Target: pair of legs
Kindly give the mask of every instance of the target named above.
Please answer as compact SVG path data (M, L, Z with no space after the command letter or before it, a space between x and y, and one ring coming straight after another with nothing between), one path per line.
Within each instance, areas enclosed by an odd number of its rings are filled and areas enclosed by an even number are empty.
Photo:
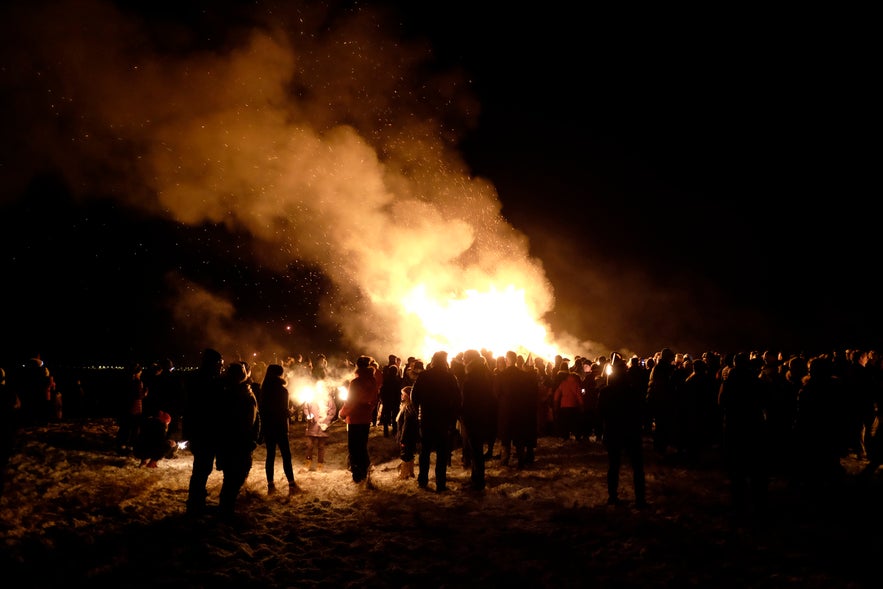
M642 440L625 441L607 440L608 462L607 483L608 491L608 504L615 504L619 501L618 496L619 478L623 454L627 455L632 469L635 503L638 507L646 504L646 486L643 459Z
M492 438L488 440L479 435L467 436L465 440L470 452L471 468L471 474L470 479L472 484L472 488L476 490L483 490L486 485L486 478L485 474L488 455L491 455L494 441ZM485 444L489 448L486 454L484 450Z
M283 470L289 485L294 484L294 476L292 462L292 456L288 436L278 439L268 436L266 438L266 450L265 471L268 484L271 489L274 485L275 465L276 450L278 446L280 455L282 459Z
M222 516L229 516L233 514L236 499L247 478L253 463L251 450L237 449L223 454L223 481L219 496L219 510Z
M450 437L447 432L425 432L420 449L418 477L418 486L426 487L428 483L431 455L434 451L436 455L435 466L436 492L446 491L446 473L449 459L451 454Z
M367 448L370 429L370 424L349 424L347 427L348 436L347 437L349 460L353 481L358 483L367 479L368 470L370 465L370 459Z
M213 470L216 456L216 448L210 443L191 441L190 448L193 458L193 463L188 492L187 507L187 513L198 515L205 510L207 493L206 488L209 476Z
M316 461L317 465L323 465L325 461L325 454L326 438L318 436L307 436L307 448L306 459L308 463L314 460Z

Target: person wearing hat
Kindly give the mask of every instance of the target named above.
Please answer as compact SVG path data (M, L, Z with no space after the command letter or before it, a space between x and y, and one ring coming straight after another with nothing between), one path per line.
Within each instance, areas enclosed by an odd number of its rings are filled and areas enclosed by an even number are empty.
M177 442L168 438L169 425L172 421L171 415L159 409L156 414L150 415L145 419L133 449L133 455L141 460L140 467L157 468L160 460L173 457L177 449Z
M368 452L368 441L373 413L379 402L379 390L378 383L375 377L375 369L372 365L373 357L362 355L356 361L355 377L349 382L347 399L339 412L339 417L346 420L347 428L347 437L349 461L353 482L360 483L367 480L370 463L370 458Z

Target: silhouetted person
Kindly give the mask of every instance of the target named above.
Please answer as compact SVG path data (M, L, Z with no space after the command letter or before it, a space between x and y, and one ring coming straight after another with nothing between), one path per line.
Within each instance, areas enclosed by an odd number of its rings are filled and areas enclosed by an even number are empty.
M247 366L241 362L230 364L221 379L222 387L218 404L218 422L217 467L224 472L219 498L219 512L223 517L233 516L236 499L246 480L253 464L253 452L257 444L255 437L255 426L258 416L258 403L251 386Z
M735 509L745 509L753 506L756 511L763 512L766 508L769 482L768 459L769 445L765 413L767 401L764 387L759 378L759 370L748 354L743 352L736 355L727 377L721 384L718 400L723 420L723 451L730 483L731 500Z
M340 417L346 420L347 430L348 457L353 481L359 483L367 480L370 463L370 457L368 451L368 440L373 416L379 401L379 391L375 375L375 369L371 364L374 358L362 355L356 361L355 377L349 382L347 399L339 413Z
M508 399L508 432L511 443L515 451L518 468L522 468L526 465L534 462L534 453L537 443L536 414L537 399L539 394L538 385L533 373L524 370L522 361L515 352L510 350L506 354L507 367L499 376L499 397ZM507 449L504 445L503 452Z
M391 429L394 439L396 436L398 427L396 421L400 406L401 400L401 390L403 387L403 380L399 374L398 366L394 363L386 365L383 381L380 388L380 399L381 407L379 419L383 429L383 433L384 437L388 437Z
M431 453L436 453L435 470L436 492L446 491L448 461L451 455L451 436L460 412L460 388L456 378L451 371L447 359L447 352L439 351L434 354L428 368L420 374L412 388L411 399L420 417L421 442L417 481L419 487L426 488L428 484Z
M831 426L832 422L831 415L837 413L837 408L843 403L840 381L833 376L831 360L823 356L811 358L808 365L808 371L798 392L796 417L794 429L795 446L794 457L796 465L794 470L795 480L811 492L825 491L841 481L845 472L840 461L841 444Z
M21 405L21 420L24 425L42 425L48 423L52 412L51 408L53 393L53 382L50 372L39 355L27 360L16 376L15 385L19 393Z
M648 383L647 398L648 408L653 424L653 446L655 451L665 456L669 447L675 445L677 412L678 404L675 375L676 371L675 354L670 348L663 348L660 353L659 360L650 372Z
M166 412L159 410L152 414L146 415L141 425L140 431L133 450L133 455L141 460L140 467L157 468L160 461L165 458L173 458L177 449L177 443L168 437L171 416Z
M117 450L119 454L128 454L132 452L136 441L139 436L144 414L144 402L149 392L141 377L142 373L142 366L137 363L130 368L129 378L125 384L122 393L122 405L118 419Z
M182 439L182 427L181 418L184 400L184 393L182 381L173 361L169 358L165 358L154 365L158 370L151 373L150 377L143 374L143 378L150 394L145 398L144 415L156 415L158 411L163 411L171 416L168 433L169 437L175 440Z
M220 432L217 424L222 391L221 380L223 361L222 355L216 350L210 348L203 351L200 366L186 381L186 392L185 411L183 417L183 435L193 456L193 463L189 486L187 504L187 514L198 515L205 511L207 491L206 487L208 478L212 471L217 454Z
M289 438L290 418L295 412L284 377L284 368L278 364L270 364L267 368L260 388L261 396L259 403L266 450L265 471L269 496L276 492L274 473L277 447L281 456L283 471L289 486L288 494L291 495L297 491L292 462L292 455Z
M609 505L617 505L620 501L618 495L620 470L623 453L627 456L633 473L633 487L636 507L646 506L645 478L643 452L643 436L646 408L646 398L643 388L627 375L627 364L620 358L613 360L611 372L607 380L607 384L601 387L599 393L598 410L603 432L602 437L608 456L607 484Z
M719 416L717 408L717 394L719 387L711 373L705 360L699 358L692 362L692 372L683 383L679 397L681 404L679 412L682 447L688 461L692 465L698 465L703 452L710 444L712 435L710 426L719 422Z
M413 405L411 401L412 386L408 385L403 387L401 391L401 398L400 409L396 419L398 426L397 440L400 446L400 455L401 461L399 473L399 479L404 480L415 477L414 470L414 459L419 450L420 436L420 425L417 410Z
M493 445L496 434L497 418L497 404L493 386L493 376L484 357L476 350L468 350L464 353L465 373L462 384L462 405L461 416L466 438L466 445L470 453L471 474L470 479L472 490L482 491L486 486L485 469L485 447L489 448Z

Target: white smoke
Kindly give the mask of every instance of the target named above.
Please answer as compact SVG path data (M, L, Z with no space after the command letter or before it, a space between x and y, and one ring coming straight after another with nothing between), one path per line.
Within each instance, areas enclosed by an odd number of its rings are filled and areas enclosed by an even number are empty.
M501 217L499 198L492 184L471 174L455 148L460 133L474 123L479 109L465 81L455 72L430 74L431 53L427 45L398 39L393 21L365 9L331 13L310 4L281 11L259 6L248 20L217 31L218 41L201 43L155 18L149 22L121 12L110 3L87 0L22 5L4 9L5 59L2 82L7 109L3 119L15 140L2 151L2 180L14 196L30 175L44 169L60 170L78 197L111 197L141 212L187 224L221 223L252 236L253 260L282 272L293 259L318 266L336 288L322 304L355 347L383 356L389 351L419 350L425 336L418 321L402 312L401 297L417 284L425 284L436 297L447 297L471 289L514 284L525 289L528 305L538 321L555 305L552 288L540 263L529 256L527 239ZM231 302L189 284L203 302L199 316L178 312L175 321L193 320L220 332L236 315ZM224 309L214 319L204 316L214 309Z

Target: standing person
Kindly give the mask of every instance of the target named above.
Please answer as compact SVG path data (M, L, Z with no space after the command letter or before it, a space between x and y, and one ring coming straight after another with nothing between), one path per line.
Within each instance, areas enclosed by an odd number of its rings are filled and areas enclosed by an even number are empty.
M494 387L498 410L497 436L495 441L499 441L500 451L499 457L501 466L509 466L511 449L511 401L508 388L504 387L505 373L507 369L507 357L500 356L495 359L494 380ZM493 457L491 446L488 458Z
M583 393L584 389L579 377L576 373L566 369L559 372L558 384L553 394L554 412L558 433L564 441L568 441L573 437L580 437L584 400ZM585 379L592 379L591 372Z
M666 347L659 354L659 360L650 372L648 383L647 396L648 408L653 425L652 433L654 450L664 458L669 448L675 445L677 411L676 368L675 360L676 355L671 349Z
M380 416L380 422L383 428L383 433L384 437L388 437L391 429L392 435L395 439L397 432L397 425L396 418L399 411L401 399L401 390L404 385L397 366L394 362L386 366L384 377L380 390L380 401L381 405Z
M200 368L186 380L185 410L183 416L183 435L188 444L193 457L193 462L188 492L187 511L188 515L200 515L205 511L207 494L206 487L208 478L212 471L217 453L219 433L217 428L218 410L221 399L221 376L223 365L223 356L216 350L207 347L202 353Z
M27 425L45 425L49 420L51 412L50 408L53 396L53 381L49 370L45 365L40 354L36 354L25 363L18 374L14 384L19 392L21 404L21 418L23 423Z
M466 445L470 452L470 462L472 466L470 481L472 490L481 491L486 487L485 466L485 446L492 447L496 435L497 417L497 404L493 386L493 376L485 358L476 350L468 350L464 353L465 373L462 384L462 421L465 432Z
M288 482L289 496L298 491L294 476L289 435L290 419L294 412L294 408L284 377L284 368L278 364L269 364L260 387L261 394L259 405L266 449L265 470L268 487L268 495L272 495L276 492L275 479L275 462L277 446L282 460L283 471Z
M538 386L533 375L522 369L523 360L512 350L506 352L506 368L499 376L499 399L506 399L508 438L515 450L518 469L534 461L534 450L537 438L536 425L536 409L538 393ZM502 464L509 465L509 444L503 439Z
M307 423L305 433L307 441L305 469L323 471L325 463L325 448L329 435L327 430L336 418L337 412L337 406L331 391L324 382L320 381L315 384L315 397L306 402L304 409Z
M602 438L608 454L608 469L607 473L608 505L616 505L620 503L618 496L619 482L622 454L627 454L633 474L633 482L635 507L646 507L645 478L643 452L643 434L645 418L645 391L629 377L625 361L616 357L611 366L611 372L606 384L599 389L598 409L602 430Z
M417 379L412 389L411 399L418 412L420 420L421 440L417 480L419 488L426 488L428 484L430 460L432 452L436 453L435 470L436 493L447 491L446 476L448 463L452 450L451 445L452 435L459 415L461 403L459 383L450 369L445 351L438 351L433 356L429 366Z
M797 395L797 405L794 429L795 443L792 457L795 464L793 472L795 481L808 491L817 492L835 489L844 479L845 471L840 459L841 447L839 439L832 434L832 415L836 415L836 408L844 403L843 383L834 377L831 359L825 356L816 356L809 359L807 371ZM882 457L875 449L870 463L875 466ZM870 473L877 467L868 465Z
M379 394L372 357L363 355L358 358L356 362L355 377L349 382L347 399L339 413L340 418L345 419L347 424L347 436L349 461L353 482L360 483L367 480L370 461L368 450L368 439L373 415L379 401Z
M19 413L21 406L20 398L13 388L6 383L6 374L4 369L0 367L0 496L2 496L9 461L15 449L19 427Z
M131 453L139 436L144 413L143 411L144 401L148 394L148 389L142 378L142 366L136 362L129 371L129 379L125 387L123 395L123 401L120 414L116 441L118 453L122 455Z
M401 389L400 409L396 419L398 430L397 440L400 445L400 455L401 461L399 475L399 480L406 480L415 477L414 470L414 460L418 450L420 441L419 418L411 399L412 386L408 385Z
M142 376L150 394L144 400L144 415L149 416L156 416L159 410L171 415L172 420L169 426L169 437L177 441L181 439L181 417L183 398L183 387L174 363L169 357L154 363Z
M256 447L255 425L258 419L258 403L251 386L247 366L240 361L229 365L222 379L221 398L219 402L218 423L219 433L217 451L217 466L223 473L223 480L219 498L219 512L224 517L233 516L236 499L247 478L253 464L253 452Z
M759 371L747 353L741 352L734 357L733 366L725 380L721 384L718 399L723 421L723 449L730 482L731 501L736 509L750 508L752 499L754 509L762 513L766 507L769 481L768 460L767 455L769 451L766 417L767 401L764 388L759 376Z
M374 369L374 375L375 383L378 394L378 402L374 407L372 414L371 425L373 427L377 426L379 415L380 405L379 392L382 386L384 374L378 362L372 358L370 364Z

